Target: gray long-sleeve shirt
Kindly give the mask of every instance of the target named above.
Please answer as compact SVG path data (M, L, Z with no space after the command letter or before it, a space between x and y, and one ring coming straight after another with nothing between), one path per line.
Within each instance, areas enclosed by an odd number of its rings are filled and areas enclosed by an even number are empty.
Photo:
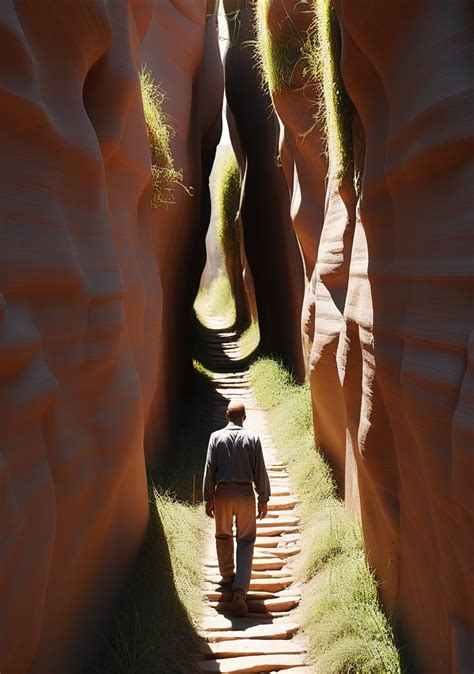
M270 484L264 460L261 443L258 436L244 428L230 422L226 427L211 434L208 447L203 482L203 497L206 502L214 497L215 486L220 482L246 482L255 484L259 502L267 503L270 496Z

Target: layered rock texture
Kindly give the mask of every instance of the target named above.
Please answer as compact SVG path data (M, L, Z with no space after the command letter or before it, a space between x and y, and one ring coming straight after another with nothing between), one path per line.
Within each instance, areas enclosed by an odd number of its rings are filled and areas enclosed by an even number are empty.
M95 649L145 533L148 517L144 435L149 420L148 446L150 462L156 458L156 436L164 431L157 418L171 418L164 391L171 380L171 368L183 363L191 308L204 258L204 233L209 201L205 185L219 133L223 80L214 19L206 19L206 0L106 2L102 0L32 3L8 0L0 9L0 107L2 260L0 266L0 392L3 412L0 427L0 538L0 669L3 674L74 672L83 667ZM152 174L139 77L143 62L166 93L163 107L177 131L171 146L177 167L183 169L183 184L194 188L194 197L176 187L174 206L150 209Z
M341 54L336 61L354 108L351 144L344 148L353 158L341 176L339 159L329 136L329 171L324 201L313 207L314 218L309 217L315 264L311 280L313 325L306 329L306 339L313 342L309 362L316 435L321 449L329 459L349 507L361 516L368 556L381 581L381 597L412 652L415 670L438 673L471 671L474 665L472 586L473 550L472 449L474 441L472 346L474 306L473 241L469 196L472 179L472 125L468 124L469 65L472 60L468 3L416 2L363 3L337 0L334 4L341 33ZM266 4L268 25L277 41L288 18L304 32L299 19L301 3L272 0ZM272 98L291 140L295 118L297 131L304 132L308 124L295 113L301 93L286 88L287 104L275 93ZM321 172L308 165L305 185L297 169L302 203L310 205L321 199ZM330 3L305 3L319 19ZM309 239L294 217L303 252ZM294 144L291 150L296 166L300 155Z
M175 166L183 171L183 187L176 187L174 191L175 205L152 210L152 219L155 250L163 287L163 328L158 345L159 374L147 436L146 448L149 465L156 465L162 455L168 440L174 414L184 386L190 361L190 340L192 307L206 259L205 238L210 216L209 178L222 125L223 71L218 45L216 2L202 0L170 1L154 0L150 27L143 43L141 52L142 58L165 94L162 107L175 133L171 145Z
M224 0L232 34L224 65L230 130L243 184L237 224L241 234L239 277L244 274L251 316L258 314L263 349L283 358L299 377L310 374L316 441L331 465L349 509L361 518L368 557L381 581L381 597L412 652L416 670L438 674L472 671L474 524L472 491L474 432L474 250L469 197L473 178L472 163L470 6L466 0L388 0L382 3L341 0L258 0L271 45L285 47L283 60L264 91L249 44L258 34L251 0ZM2 228L0 255L0 498L0 671L4 674L75 673L92 657L143 539L148 520L146 469L161 460L189 364L192 306L205 260L205 237L210 211L208 180L220 134L224 81L218 46L216 2L203 0L74 0L34 2L5 0L0 9L0 213ZM184 187L174 186L174 204L150 208L153 180L139 75L143 66L164 93L162 109L174 131L170 148ZM336 133L340 111L330 96L350 96L352 127L348 136ZM326 22L330 69L312 61L324 61L320 43Z

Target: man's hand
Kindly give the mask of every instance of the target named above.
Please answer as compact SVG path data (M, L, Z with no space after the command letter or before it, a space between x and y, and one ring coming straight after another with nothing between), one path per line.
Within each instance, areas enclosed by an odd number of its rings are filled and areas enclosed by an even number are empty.
M268 508L267 503L264 503L258 502L258 519L262 519L266 517L268 510Z
M215 511L214 499L212 499L205 502L205 511L207 516L211 518L214 518L214 509Z

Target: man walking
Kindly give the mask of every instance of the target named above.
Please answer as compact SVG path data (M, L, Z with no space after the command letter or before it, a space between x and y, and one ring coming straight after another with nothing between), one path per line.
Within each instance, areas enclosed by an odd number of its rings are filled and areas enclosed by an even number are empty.
M231 611L236 616L245 616L247 612L246 596L250 585L254 545L256 537L256 509L254 485L258 496L258 518L263 519L267 513L267 505L270 495L270 486L260 440L256 435L243 428L246 415L244 405L238 401L230 401L226 415L228 423L224 428L211 434L207 454L203 483L203 495L207 515L215 518L217 556L223 585L231 585L233 593ZM235 574L234 571L234 554L233 521L235 515L237 548Z

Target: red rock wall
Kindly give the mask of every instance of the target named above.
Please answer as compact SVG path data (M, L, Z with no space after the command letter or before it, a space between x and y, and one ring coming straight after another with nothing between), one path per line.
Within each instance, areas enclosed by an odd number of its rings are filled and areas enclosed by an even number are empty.
M2 404L0 431L0 537L3 542L0 554L0 671L4 674L78 672L93 654L142 541L149 520L143 436L148 425L149 463L156 459L154 439L169 423L177 389L166 392L174 365L182 373L188 350L190 312L204 260L204 240L209 203L205 187L220 129L223 74L217 46L216 20L206 18L206 0L105 2L98 0L34 3L10 0L0 9L0 148L2 241L0 271L0 393ZM177 132L171 147L177 168L183 168L183 184L195 189L195 197L176 187L176 206L150 210L151 165L138 73L144 61L167 93L164 108Z
M301 193L302 212L317 214L324 204L324 217L305 218L293 210L293 220L303 251L315 245L313 258L305 252L306 267L315 262L306 303L310 320L302 323L306 343L313 342L309 361L316 439L331 464L349 509L361 517L368 556L380 579L382 598L412 653L416 672L471 672L474 667L473 600L474 534L472 449L474 445L474 383L472 363L474 296L472 212L472 120L468 124L468 101L472 99L470 69L472 16L466 1L368 3L334 0L342 33L341 75L354 106L353 152L355 168L361 173L360 196L354 189L352 169L339 181L331 158L325 196L321 199L321 173L310 153L307 164L298 163L302 149L291 139L306 129L306 119L298 113L300 92L285 88L272 99L285 128L284 145L290 145L295 165L294 175L287 167L288 184ZM289 17L300 30L306 29L297 21L301 5L275 0L270 4L269 25L277 40Z
M0 428L1 539L0 566L0 670L5 674L75 672L87 658L93 639L129 569L147 526L148 511L142 436L157 375L156 343L160 330L161 286L153 250L149 209L150 163L139 82L139 36L131 2L105 4L95 0L31 3L5 1L0 12L0 147L2 243L0 269L0 390L2 414Z
M260 326L261 344L264 350L281 356L301 377L304 372L300 332L300 320L304 289L303 271L301 257L291 225L289 195L282 168L277 164L279 126L276 118L272 113L271 98L262 91L260 77L248 42L255 39L252 4L246 0L224 0L224 7L227 13L238 11L231 42L225 58L226 88L227 101L233 116L240 143L240 152L244 162L243 192L241 210L246 254L253 278Z
M368 552L379 573L383 598L412 644L419 669L435 673L472 671L474 665L472 583L474 527L472 489L472 449L474 445L472 346L474 308L473 269L474 236L468 207L473 177L467 101L471 87L472 42L467 35L471 16L468 2L390 2L378 7L338 0L335 4L342 29L343 48L342 63L344 81L361 119L365 144L360 207L356 223L345 309L346 341L338 363L346 363L344 386L351 446L357 462L362 518Z
M315 266L324 217L328 163L324 150L321 124L315 121L315 112L318 107L319 92L314 81L307 76L308 61L300 55L294 67L286 74L285 81L272 92L272 99L275 110L283 125L280 138L280 156L291 199L291 221L301 247L306 275L305 292L302 314L302 333L306 371L309 375L310 356L314 333L314 285L310 282ZM314 14L308 5L297 0L272 0L268 5L267 26L276 45L287 48L290 44L297 54L302 48L314 21Z
M190 338L192 305L198 289L200 277L205 264L205 237L210 216L210 203L208 193L208 180L220 132L223 89L223 73L217 39L217 24L214 11L214 3L203 0L166 0L154 0L151 23L142 47L142 58L165 93L163 109L176 134L170 143L176 169L183 169L183 183L192 193L177 186L174 191L176 203L170 207L163 206L152 212L154 240L163 289L163 328L158 344L157 357L161 363L150 422L147 431L146 451L148 464L154 465L162 458L176 409L188 371L190 360Z

